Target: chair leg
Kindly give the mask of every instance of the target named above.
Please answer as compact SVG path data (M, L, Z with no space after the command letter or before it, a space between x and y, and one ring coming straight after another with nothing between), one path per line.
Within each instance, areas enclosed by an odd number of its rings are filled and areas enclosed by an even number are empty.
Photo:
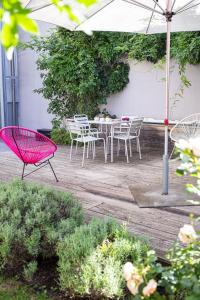
M93 159L95 159L96 155L96 148L95 141L91 144L93 144Z
M23 165L23 169L21 177L21 180L25 179L24 178L24 174L26 165L25 162Z
M175 149L175 143L172 150L172 151L170 155L169 160L171 160Z
M117 151L117 156L119 156L120 148L120 140L118 138Z
M75 154L77 154L78 145L78 141L76 141L76 149Z
M108 156L109 153L109 137L106 137L106 150Z
M138 146L139 155L140 161L142 159L141 152L141 150L139 138L137 138L137 142Z
M132 157L132 150L131 139L129 139L129 145L130 157Z
M127 158L127 163L129 163L129 158L127 144L127 140L125 140L125 154Z
M136 149L138 153L139 151L138 139L136 139Z
M73 139L71 142L70 155L70 162L72 160L72 156L73 144Z
M56 180L57 183L59 181L52 166L50 161L48 159L48 162L53 173Z
M83 153L82 164L82 168L84 166L85 154L86 143L84 142Z
M104 153L105 159L105 163L107 163L107 149L105 139L103 139L104 147Z
M87 147L87 160L89 158L90 144L90 142L88 142Z

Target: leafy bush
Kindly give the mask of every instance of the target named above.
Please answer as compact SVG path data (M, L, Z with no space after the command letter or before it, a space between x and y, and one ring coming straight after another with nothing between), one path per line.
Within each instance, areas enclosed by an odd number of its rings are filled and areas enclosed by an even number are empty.
M10 183L0 183L0 264L1 270L10 270L15 273L23 270L25 277L30 278L32 274L36 271L37 265L37 256L48 257L54 256L57 242L74 231L75 227L79 226L82 222L83 217L81 208L78 202L70 194L54 190L50 188L39 186L35 184L29 184L22 181L14 181Z
M70 117L78 113L86 113L91 119L99 112L99 106L106 103L109 96L123 90L129 82L129 66L127 58L155 63L160 61L164 62L166 51L166 34L161 34L149 35L107 32L94 32L92 36L88 36L82 32L70 32L61 28L51 32L49 36L34 38L30 44L24 46L35 50L39 55L37 62L37 66L41 74L43 86L36 91L49 101L49 112L55 115L56 119L62 120L65 117ZM175 59L179 66L180 76L181 82L180 94L181 96L185 87L192 85L185 75L186 64L191 64L195 65L200 63L200 32L189 32L187 33L176 33L172 34L171 51L171 56Z
M39 58L37 62L37 66L41 73L43 84L42 88L35 91L41 93L45 99L49 100L49 112L53 113L57 119L62 119L65 117L70 117L78 113L85 113L91 118L95 116L99 111L99 104L106 104L106 99L112 94L120 91L128 84L129 65L123 61L124 53L115 47L122 44L126 35L103 33L99 32L89 36L82 32L70 32L60 28L55 30L47 37L35 38L28 46L35 50L39 53Z
M144 61L146 60L153 63L157 63L160 60L165 56L166 48L166 38L165 34L148 35L140 34L136 34L130 40L129 53L129 57L139 61Z
M200 232L195 230L194 225L199 222L200 218L195 219L191 218L192 224L185 224L180 230L178 235L179 241L177 241L172 249L167 253L167 258L171 265L160 268L149 263L150 268L146 273L144 277L145 266L141 265L137 266L132 258L134 265L128 261L124 267L124 276L127 283L127 287L133 296L133 298L138 300L148 298L155 300L200 300ZM197 195L200 196L200 138L192 138L188 140L181 140L176 144L178 153L180 154L181 164L177 171L177 175L188 175L197 179L196 184L187 184L186 186L188 191ZM149 274L150 269L154 271ZM199 202L195 201L195 205Z
M58 247L59 265L60 282L62 290L71 295L79 295L84 296L89 295L93 297L97 297L119 298L125 295L125 282L123 278L122 268L127 259L131 259L139 264L145 260L146 261L156 257L149 250L149 249L146 243L134 237L129 235L126 229L112 220L98 220L94 219L90 224L81 226L75 230L74 234L60 242Z
M165 286L166 292L170 295L174 295L174 298L181 295L181 299L192 300L196 300L200 299L200 242L196 239L189 242L182 247L178 242L169 253L168 258L171 264L171 266L165 269L162 275L162 285Z
M71 142L70 134L66 129L62 128L53 128L51 132L51 138L56 144L65 145L69 145Z

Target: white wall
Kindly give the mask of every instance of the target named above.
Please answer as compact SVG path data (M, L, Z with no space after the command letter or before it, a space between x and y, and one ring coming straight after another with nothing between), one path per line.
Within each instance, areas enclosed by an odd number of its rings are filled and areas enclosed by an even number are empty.
M130 81L126 88L121 92L110 97L106 106L108 111L113 114L120 116L123 114L142 116L149 118L164 119L165 96L165 73L164 69L156 68L153 64L145 62L141 63L138 63L134 61L130 61L130 68L129 79ZM200 112L200 100L199 102L200 88L199 82L200 76L200 66L187 66L186 76L191 82L192 86L184 89L183 97L176 96L176 92L180 92L181 83L177 65L176 66L172 60L171 66L170 99L170 120L177 120L196 112Z
M129 77L130 81L126 88L121 92L112 96L108 99L107 110L111 113L120 116L123 114L135 115L158 119L164 119L165 85L165 74L164 70L156 68L153 64L145 62L141 63L130 61L130 72ZM39 95L33 92L34 89L39 89L42 85L40 75L36 68L36 63L37 55L31 50L19 51L19 64L20 86L20 125L34 129L43 128L51 128L51 122L52 116L47 113L48 102ZM186 74L193 86L185 89L183 98L173 96L180 90L180 82L177 65L176 67L172 61L171 74L171 82L170 119L175 120L180 119L188 115L196 112L200 112L200 103L199 99L200 91L200 86L199 82L200 76L200 66L188 66ZM50 25L40 22L40 26L41 34L45 34L50 27ZM22 39L27 41L29 36L23 33L21 36Z
M34 129L45 128L50 128L52 127L51 123L52 115L47 113L48 103L42 96L32 91L41 87L42 87L42 83L39 72L36 65L37 55L34 51L29 49L27 50L19 50L18 53L19 77L20 100L19 117L19 124L22 126ZM38 22L40 30L41 35L43 35L53 26L46 23ZM20 38L24 41L29 41L30 38L28 34L21 32Z

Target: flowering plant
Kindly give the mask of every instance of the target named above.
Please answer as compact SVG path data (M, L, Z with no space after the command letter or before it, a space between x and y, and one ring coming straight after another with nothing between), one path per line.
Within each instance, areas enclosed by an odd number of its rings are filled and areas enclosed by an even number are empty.
M127 283L127 287L135 300L146 299L159 300L157 299L168 300L200 300L200 232L196 231L194 227L199 220L199 218L194 219L191 215L191 224L185 224L180 230L178 236L178 240L172 249L167 253L167 258L170 263L170 266L161 267L160 270L156 269L153 263L148 264L148 267L144 265L136 266L131 262L127 262L124 266L124 277ZM177 171L177 175L187 175L196 178L196 182L192 184L187 184L186 187L188 191L200 196L200 138L194 138L187 141L181 139L177 145L177 149L180 155L181 164Z
M140 299L163 300L200 300L200 242L199 235L195 230L192 224L185 224L180 230L178 236L179 240L169 252L167 256L171 266L159 267L158 269L158 264L150 263L147 265L140 264L139 266L135 266L132 262L127 262L124 266L123 271L129 292L133 295L133 299L142 300Z
M181 176L184 175L188 175L192 177L196 178L196 184L187 184L186 187L188 191L196 194L200 197L200 138L192 138L187 141L185 140L181 140L176 144L177 148L178 153L179 151L181 161L181 165L180 166L177 170L177 174Z

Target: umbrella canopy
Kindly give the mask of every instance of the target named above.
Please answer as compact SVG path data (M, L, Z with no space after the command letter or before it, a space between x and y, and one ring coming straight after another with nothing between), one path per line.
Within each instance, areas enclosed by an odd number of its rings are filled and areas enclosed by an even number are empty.
M100 0L94 5L88 9L73 0L70 3L75 14L79 16L80 24L79 26L68 18L67 14L61 13L56 9L50 0L23 0L25 7L32 9L31 17L36 20L40 20L73 30L113 31L139 33L149 33L149 34L166 32L166 20L165 15L167 7L167 0L140 0L136 1L132 0ZM191 1L187 0L172 0L168 11L173 11L174 16L171 27L171 31L175 32L180 31L195 31L200 29L200 2L199 0L195 0Z
M200 0L102 0L98 2L90 8L86 10L83 6L78 5L77 1L72 0L71 4L74 12L79 18L80 22L78 25L74 23L68 18L66 14L60 14L54 7L49 0L31 0L29 1L24 1L26 7L32 9L31 17L36 20L46 21L47 22L64 27L70 30L95 31L106 31L139 33L150 34L167 32L166 45L166 88L164 110L165 138L163 161L163 194L168 194L168 179L169 175L168 150L168 128L169 106L169 91L170 69L170 32L187 31L196 31L200 30Z

